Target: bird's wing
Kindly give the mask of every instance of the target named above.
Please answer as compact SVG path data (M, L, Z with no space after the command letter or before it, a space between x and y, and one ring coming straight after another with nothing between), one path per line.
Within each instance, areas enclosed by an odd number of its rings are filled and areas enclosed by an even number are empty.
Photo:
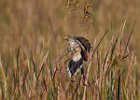
M83 67L83 59L82 58L77 61L75 61L71 60L68 65L67 68L67 72L69 73L69 77L73 77L71 76L76 75L79 70Z
M90 52L91 46L92 45L88 42L90 41L83 37L75 37L76 41L81 47L84 51L84 49L88 52Z

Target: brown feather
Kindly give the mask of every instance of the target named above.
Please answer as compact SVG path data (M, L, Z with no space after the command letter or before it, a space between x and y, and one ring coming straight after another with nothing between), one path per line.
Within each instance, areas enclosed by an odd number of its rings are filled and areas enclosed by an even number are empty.
M79 41L84 47L86 51L90 52L91 48L91 44L88 42L90 41L85 38L80 36L79 37L75 37L75 39Z
M88 58L87 53L86 51L82 50L81 49L81 53L83 60L87 61Z

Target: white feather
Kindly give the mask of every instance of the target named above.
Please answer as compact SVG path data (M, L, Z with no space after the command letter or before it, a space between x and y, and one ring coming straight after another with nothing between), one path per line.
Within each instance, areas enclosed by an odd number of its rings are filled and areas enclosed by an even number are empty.
M79 55L73 56L72 60L73 58L73 62L74 61L76 62L82 58L81 54L77 54Z

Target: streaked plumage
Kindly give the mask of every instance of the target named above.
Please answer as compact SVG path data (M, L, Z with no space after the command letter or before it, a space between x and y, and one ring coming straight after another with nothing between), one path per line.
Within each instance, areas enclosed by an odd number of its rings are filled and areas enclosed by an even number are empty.
M90 52L91 46L92 45L88 42L90 41L85 38L80 36L81 37L73 37L77 40L75 41L78 41L82 44L80 45L84 45L83 46L87 52Z
M73 77L72 76L77 74L77 73L83 66L83 59L81 58L77 61L72 60L74 59L70 60L70 61L67 68L67 72L69 73L69 77Z
M69 42L70 50L70 52L71 50L74 54L67 67L67 71L68 71L70 77L73 77L71 76L76 75L79 70L84 66L83 62L86 61L87 61L88 58L87 53L88 52L90 52L91 46L91 45L87 39L83 37L80 36L79 38L78 36L76 37L66 36L65 39ZM83 71L84 70L80 71L83 72Z

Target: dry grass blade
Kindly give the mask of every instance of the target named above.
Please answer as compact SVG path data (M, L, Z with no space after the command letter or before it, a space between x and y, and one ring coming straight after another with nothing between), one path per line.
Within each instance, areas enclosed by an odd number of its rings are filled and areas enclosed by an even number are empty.
M55 78L55 76L58 70L57 65L58 62L65 56L70 52L68 50L64 52L62 56L61 55L57 61L55 61L54 65L55 63L55 69L52 79L53 81Z
M138 14L134 20L133 24L132 25L132 29L131 27L130 33L128 38L127 43L125 47L125 48L122 59L126 58L128 55L126 55L126 52L131 38L132 34L134 30L134 28L136 24L137 19L139 16L139 12Z
M72 100L106 100L135 100L140 99L140 70L139 66L140 62L140 33L140 21L139 14L136 15L140 7L140 0L113 0L113 2L106 2L107 0L86 0L66 0L66 3L62 0L0 0L0 57L1 55L0 64L0 100ZM87 54L87 61L84 61L84 68L77 73L72 80L68 77L69 73L67 73L67 66L73 57L73 52L70 51L63 38L67 34L79 37L84 37L91 42L92 47ZM85 41L82 47L89 46ZM77 39L83 44L84 39ZM124 13L125 8L128 10ZM82 58L85 58L82 53Z
M39 78L39 77L43 69L43 65L47 59L48 57L49 51L48 51L43 58L43 59L40 66L40 70L37 77L37 83Z
M0 57L0 85L2 90L1 93L3 94L0 94L0 97L3 97L0 99L6 99L8 95L7 92L8 94L7 87L7 82L4 70L3 69L2 61L1 60L1 55Z
M114 42L112 49L111 50L111 58L112 58L117 44L119 39L120 35L123 33L126 22L126 19L120 29L120 31L117 36L115 40L115 44Z
M53 28L53 26L51 22L51 20L48 16L48 22L52 33L55 34L55 32Z
M108 49L105 55L103 65L102 64L103 68L102 66L104 72L105 67L107 63L106 63L109 56L109 55L113 41L113 36L109 44Z
M92 57L93 55L99 46L102 41L106 35L107 35L108 31L106 31L101 38L99 42L92 52L93 52Z
M54 62L56 64L58 62L70 52L68 50L64 50L63 54L62 52L63 55L58 58L59 59Z
M100 40L96 46L92 52L91 50L89 57L90 55L88 62L87 72L85 78L86 76L85 80L85 84L86 84L84 87L84 89L83 100L86 100L86 94L87 86L88 80L87 82L88 78L89 72L92 62L93 55L99 46L101 42L102 42L108 31L106 31L103 35Z
M72 95L72 100L74 100L76 94L80 85L80 83L82 79L82 77L80 77L79 82L78 80L75 90L74 88L74 93Z

